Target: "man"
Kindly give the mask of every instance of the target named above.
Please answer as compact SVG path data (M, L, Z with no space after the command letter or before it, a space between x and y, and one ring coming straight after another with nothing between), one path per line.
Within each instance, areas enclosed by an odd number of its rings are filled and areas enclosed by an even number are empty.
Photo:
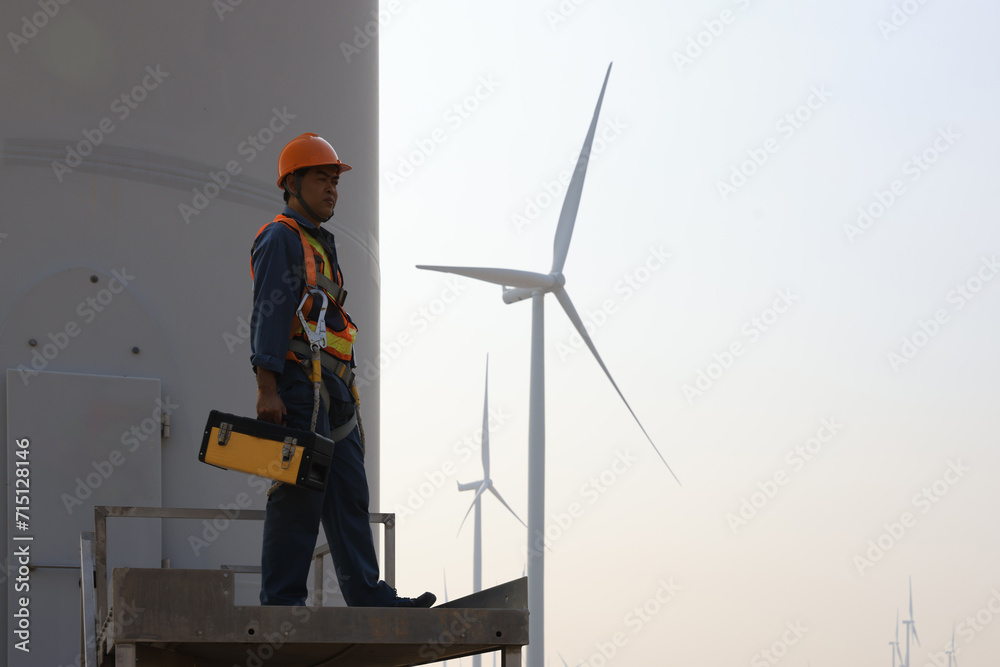
M307 594L306 582L320 522L324 527L342 592L349 606L431 607L436 598L429 592L415 598L400 598L390 586L378 578L378 565L369 522L369 492L364 465L364 450L356 416L356 390L353 383L355 325L343 307L345 296L333 235L320 226L333 215L338 196L339 175L352 168L341 162L332 146L316 134L305 133L290 141L279 155L278 187L284 189L285 211L260 229L251 250L254 304L251 320L251 360L258 381L257 418L309 431L315 418L315 431L336 441L325 492L318 492L287 484L276 484L268 494L263 538L261 603L265 605L303 605ZM314 385L307 372L313 356L304 324L313 332L321 322L327 330L320 355L322 364L321 406L314 418Z

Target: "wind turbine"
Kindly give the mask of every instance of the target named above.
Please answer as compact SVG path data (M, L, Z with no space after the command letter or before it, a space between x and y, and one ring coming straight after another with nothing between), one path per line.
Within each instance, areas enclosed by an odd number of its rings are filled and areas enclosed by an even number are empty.
M895 641L890 641L889 645L893 647L892 663L894 667L896 667L896 659L898 654L901 666L903 663L903 659L899 648L900 644L898 636L899 624L899 613L897 608L896 628L895 635Z
M486 379L486 386L484 390L484 400L481 450L483 469L483 479L478 481L464 484L458 482L458 491L465 491L475 490L476 494L460 525L459 534L471 511L475 508L474 521L473 592L478 592L482 590L482 562L481 497L488 490L524 525L524 523L497 491L490 476L489 439L488 384L488 356L487 356ZM473 667L481 667L481 655L474 655L473 660Z
M528 539L529 629L530 643L527 649L527 667L541 667L544 663L544 591L545 505L544 501L545 471L544 328L544 295L552 292L646 437L675 480L679 481L626 400L597 351L565 289L565 278L562 272L566 260L581 196L599 114L611 69L609 65L592 120L560 212L554 243L552 268L548 274L512 269L417 265L421 269L451 273L503 286L503 299L508 305L531 297L532 308L529 408L529 460Z
M955 657L955 626L953 621L953 629L951 645L951 649L946 651L946 653L948 656L948 667L957 667L957 657Z
M909 642L911 631L916 641L918 646L920 645L919 638L915 628L915 623L913 617L912 586L912 576L909 579L909 620L904 620L903 623L907 626L906 635L906 660L905 667L910 667L910 640Z

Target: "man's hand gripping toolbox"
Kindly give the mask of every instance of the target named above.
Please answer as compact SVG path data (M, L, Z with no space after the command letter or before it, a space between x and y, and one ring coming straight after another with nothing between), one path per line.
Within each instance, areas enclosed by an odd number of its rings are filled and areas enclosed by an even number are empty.
M332 434L334 440L309 431L291 428L250 418L237 416L213 410L209 415L199 453L199 460L219 468L236 470L319 491L324 490L336 441L348 435L356 423L356 417Z

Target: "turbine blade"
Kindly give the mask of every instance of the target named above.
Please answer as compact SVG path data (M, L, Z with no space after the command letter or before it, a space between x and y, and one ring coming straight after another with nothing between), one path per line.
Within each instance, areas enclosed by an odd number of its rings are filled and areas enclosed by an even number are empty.
M569 666L564 657L557 650L557 654L565 667L569 667Z
M913 635L916 640L918 646L920 646L920 641L915 627L915 623L911 622L910 626L912 629Z
M589 129L571 180L567 188L557 227L554 242L552 273L557 274L561 272L566 260L581 196L599 115L611 69L611 63L609 65Z
M620 397L623 401L656 453L680 486L681 483L642 425L611 375L595 347L584 325L565 290L556 290L555 295L571 321Z
M435 271L455 274L503 286L519 287L533 289L543 289L551 287L555 284L555 279L552 275L512 269L476 267L465 267L417 265L418 269Z
M520 522L527 528L527 526L525 523L507 503L493 486L491 482L489 485L489 489L493 494L518 520Z
M484 393L484 401L482 431L482 444L481 451L484 474L484 480L488 482L490 478L489 436L488 390L488 356L487 354L486 375Z
M476 503L487 488L488 484L487 482L484 482L477 492L475 496L460 525L460 527L456 536L460 533L465 521Z
M444 597L446 604L448 601L447 582L446 573L443 568L443 581Z

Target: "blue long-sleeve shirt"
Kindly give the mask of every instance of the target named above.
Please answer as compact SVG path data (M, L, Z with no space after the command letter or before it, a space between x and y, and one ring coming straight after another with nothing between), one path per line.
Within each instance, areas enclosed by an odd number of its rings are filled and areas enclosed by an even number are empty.
M253 308L250 320L251 364L280 374L284 372L291 328L301 299L305 276L302 244L298 234L283 224L271 224L266 227L256 240L251 251L251 261L254 275L253 288ZM333 234L309 221L287 206L282 214L296 220L305 233L323 239L334 277L339 271ZM324 367L323 372L325 384L332 400L353 401L351 394L343 382Z

